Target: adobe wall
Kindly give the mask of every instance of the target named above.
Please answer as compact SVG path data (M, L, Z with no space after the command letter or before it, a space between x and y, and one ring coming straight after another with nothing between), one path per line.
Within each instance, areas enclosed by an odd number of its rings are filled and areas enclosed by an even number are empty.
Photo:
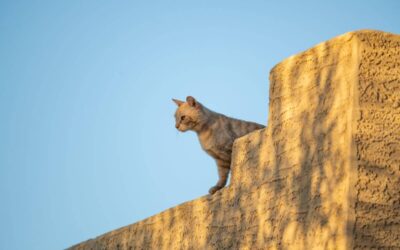
M283 61L273 68L270 75L270 99L268 128L254 132L237 140L233 149L232 176L230 185L212 196L207 195L180 205L136 223L116 230L74 246L69 249L325 249L344 249L380 247L400 248L399 184L400 176L400 80L399 36L376 31L358 31L342 35Z
M361 33L357 35L361 42L361 55L359 69L359 104L360 114L357 124L355 136L357 147L357 155L358 163L357 167L358 175L356 186L357 196L355 210L355 249L373 248L400 249L400 36L396 36L378 32L376 33Z

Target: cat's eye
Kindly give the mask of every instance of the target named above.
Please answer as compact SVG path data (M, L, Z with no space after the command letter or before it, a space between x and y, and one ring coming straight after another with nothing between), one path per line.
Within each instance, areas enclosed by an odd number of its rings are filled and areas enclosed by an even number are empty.
M187 117L183 115L182 117L181 115L181 119L182 121Z

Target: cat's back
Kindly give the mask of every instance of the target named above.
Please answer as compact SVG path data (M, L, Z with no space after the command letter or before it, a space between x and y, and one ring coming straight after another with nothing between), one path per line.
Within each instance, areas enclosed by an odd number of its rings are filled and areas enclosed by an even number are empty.
M251 122L234 118L229 117L224 115L220 115L221 119L219 119L219 126L221 130L220 133L224 132L230 136L234 140L256 130L260 129L265 128L265 126L254 122Z
M263 125L233 118L212 111L212 121L207 128L200 133L198 133L199 138L202 148L210 155L214 158L222 160L229 162L231 158L232 147L234 142L237 138L241 137L253 131L266 127Z
M211 148L230 148L236 139L245 135L253 131L260 129L265 128L265 126L254 122L250 122L234 118L206 109L210 121L208 125L205 130L198 134L203 149L207 150Z

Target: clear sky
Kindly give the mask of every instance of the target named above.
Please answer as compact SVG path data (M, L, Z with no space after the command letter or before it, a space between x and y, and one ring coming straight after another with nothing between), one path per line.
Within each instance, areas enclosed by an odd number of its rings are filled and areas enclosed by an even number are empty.
M31 249L37 250L62 249L95 236L142 219L188 200L204 195L218 178L214 161L202 151L194 133L178 133L175 128L173 115L175 107L170 98L183 98L191 94L211 109L238 118L266 124L268 109L268 71L278 62L323 41L349 31L366 28L400 33L400 1L279 1L117 1L77 1L37 1L1 0L0 6L0 250Z

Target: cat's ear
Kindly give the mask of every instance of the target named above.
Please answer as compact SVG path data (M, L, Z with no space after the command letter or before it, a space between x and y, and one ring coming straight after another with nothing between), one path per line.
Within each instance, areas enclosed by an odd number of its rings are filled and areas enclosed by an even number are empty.
M176 99L172 99L173 103L174 101L175 103L178 107L182 105L184 102Z
M191 107L196 107L197 103L194 97L190 96L187 96L186 101Z

